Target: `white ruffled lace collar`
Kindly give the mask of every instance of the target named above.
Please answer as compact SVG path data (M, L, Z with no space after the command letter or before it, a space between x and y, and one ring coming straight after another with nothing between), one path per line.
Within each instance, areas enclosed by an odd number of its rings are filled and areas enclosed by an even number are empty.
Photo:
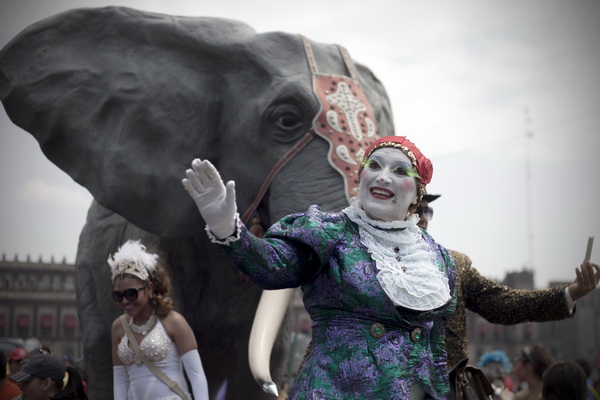
M388 222L376 221L368 217L362 208L358 199L355 199L350 206L341 211L352 221L358 225L361 241L367 248L371 256L375 261L378 271L377 278L383 289L395 305L419 311L433 310L446 304L451 299L447 275L438 268L435 262L435 255L428 244L423 240L421 230L417 226L419 217L415 214L411 214L403 221L394 221Z

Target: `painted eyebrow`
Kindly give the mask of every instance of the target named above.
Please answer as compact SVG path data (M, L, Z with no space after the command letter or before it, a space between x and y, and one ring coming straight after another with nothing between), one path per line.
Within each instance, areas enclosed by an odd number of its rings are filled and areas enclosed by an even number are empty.
M399 167L412 170L412 164L411 164L404 162L400 162L396 164L392 164L392 169L395 169ZM377 162L381 165L382 164L384 164L379 156L375 155L371 157L370 156L369 161L373 160Z

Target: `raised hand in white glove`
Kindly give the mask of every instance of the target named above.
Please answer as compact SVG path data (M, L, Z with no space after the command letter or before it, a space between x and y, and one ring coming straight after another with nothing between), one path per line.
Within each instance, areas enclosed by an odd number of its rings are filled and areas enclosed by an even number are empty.
M236 215L237 209L235 199L235 182L231 180L224 184L217 169L207 160L194 159L191 164L191 168L186 170L186 177L182 181L184 187L196 204L209 229L216 238L221 239L226 238L234 234L236 229Z

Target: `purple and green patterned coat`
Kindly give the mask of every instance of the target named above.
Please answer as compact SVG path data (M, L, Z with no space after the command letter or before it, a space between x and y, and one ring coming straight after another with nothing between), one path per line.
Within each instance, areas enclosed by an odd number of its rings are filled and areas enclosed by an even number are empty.
M424 312L397 309L378 283L375 263L361 242L358 227L343 213L327 213L312 205L307 212L289 215L272 226L263 239L258 239L242 227L239 240L225 247L235 264L257 284L265 289L302 287L304 304L313 322L312 333L313 346L291 388L288 399L409 399L411 384L417 381L433 399L447 399L449 391L444 332L445 322L455 309L455 264L448 251L438 244L424 231L422 235L436 255L436 265L448 275L452 300L440 309Z

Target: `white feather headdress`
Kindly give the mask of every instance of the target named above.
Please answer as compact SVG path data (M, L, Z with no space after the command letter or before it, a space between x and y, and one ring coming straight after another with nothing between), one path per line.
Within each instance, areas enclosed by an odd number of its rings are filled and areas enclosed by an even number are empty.
M159 257L157 254L153 254L146 252L146 247L142 244L140 240L128 240L113 255L109 257L107 261L110 266L112 274L111 279L114 283L115 278L123 274L130 274L144 281L149 280L153 275L156 270L156 264Z

